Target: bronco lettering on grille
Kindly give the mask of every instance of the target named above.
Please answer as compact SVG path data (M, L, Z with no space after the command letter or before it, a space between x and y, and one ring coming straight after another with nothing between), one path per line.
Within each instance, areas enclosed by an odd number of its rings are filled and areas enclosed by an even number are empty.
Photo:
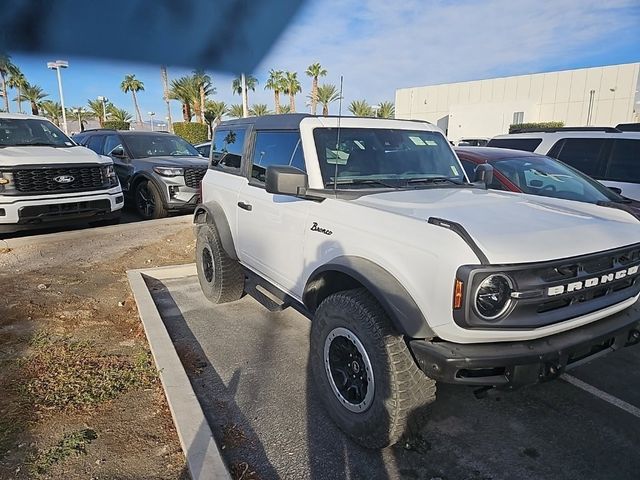
M640 266L636 265L631 267L614 272L602 275L598 277L589 278L583 281L578 281L563 285L554 286L548 288L547 293L548 296L555 296L597 286L607 283L637 275L640 269Z

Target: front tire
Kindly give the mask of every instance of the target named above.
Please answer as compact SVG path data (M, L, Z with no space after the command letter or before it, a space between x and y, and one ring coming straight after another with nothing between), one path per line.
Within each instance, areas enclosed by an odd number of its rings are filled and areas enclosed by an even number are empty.
M196 263L199 282L206 298L214 304L228 303L240 299L244 291L244 274L240 265L237 261L229 257L222 246L217 229L211 225L203 225L198 227L196 243Z
M367 448L382 448L395 444L406 431L409 414L434 401L436 389L435 381L425 376L415 363L402 336L394 331L390 320L381 306L371 294L363 288L335 293L326 298L317 309L311 328L311 363L313 375L321 398L331 417L342 430L359 444Z
M134 193L135 206L138 213L145 220L162 218L167 217L168 213L163 201L161 193L153 182L146 180L141 180L136 186Z

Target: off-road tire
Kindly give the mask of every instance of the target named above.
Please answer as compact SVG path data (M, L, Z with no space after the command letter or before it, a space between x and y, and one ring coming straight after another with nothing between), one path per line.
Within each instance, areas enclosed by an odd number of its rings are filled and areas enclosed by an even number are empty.
M146 220L163 218L168 216L168 211L164 203L163 197L161 193L153 182L148 180L143 180L136 184L134 195L134 205L138 214L144 219ZM150 195L154 203L152 212L149 212L143 209L139 204L139 195L146 189L147 195Z
M366 289L354 289L333 294L326 298L317 309L311 326L310 349L310 359L314 378L318 393L332 418L339 427L355 441L366 448L384 448L397 442L406 431L409 416L435 400L436 388L435 381L425 376L416 364L402 336L395 331L386 313L374 297ZM333 390L325 366L325 341L332 330L343 327L353 332L364 347L372 365L374 384L374 396L367 410L362 412L353 412L344 407Z
M240 299L244 290L244 273L239 263L227 255L223 248L216 227L211 225L202 225L197 228L196 251L196 263L199 282L206 298L214 304L218 304L232 302Z

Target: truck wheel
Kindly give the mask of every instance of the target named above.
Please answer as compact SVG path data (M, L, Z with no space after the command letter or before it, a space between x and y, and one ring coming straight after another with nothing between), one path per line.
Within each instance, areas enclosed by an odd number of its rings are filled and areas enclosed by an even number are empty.
M139 215L145 219L157 219L166 217L168 214L167 210L164 205L161 193L155 185L150 181L146 180L142 180L135 187L134 197L136 209Z
M222 247L216 227L208 224L198 227L196 245L196 263L199 282L206 298L214 304L226 303L239 300L244 292L244 274L239 263L228 256Z
M311 365L320 396L330 415L340 428L358 443L367 448L383 448L397 442L405 431L409 415L415 410L434 401L436 389L435 381L425 376L415 363L402 336L395 332L388 317L376 299L364 288L335 293L326 298L317 309L311 328Z

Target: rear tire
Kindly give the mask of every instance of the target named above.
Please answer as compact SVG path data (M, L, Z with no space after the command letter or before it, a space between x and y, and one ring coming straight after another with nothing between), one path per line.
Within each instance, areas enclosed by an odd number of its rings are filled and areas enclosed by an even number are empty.
M167 217L168 212L164 204L163 198L161 193L153 182L146 180L142 180L136 185L134 193L134 200L137 213L146 220L153 219L157 219Z
M335 293L326 298L317 309L311 328L311 366L318 392L330 416L343 431L359 444L367 448L384 448L397 442L406 430L410 414L435 400L436 386L435 381L425 376L416 364L402 336L394 331L390 320L378 301L364 288Z
M244 291L244 282L245 278L242 268L238 262L227 255L223 248L216 227L211 225L198 226L196 244L196 263L199 282L206 298L214 304L218 304L232 302L240 299Z

